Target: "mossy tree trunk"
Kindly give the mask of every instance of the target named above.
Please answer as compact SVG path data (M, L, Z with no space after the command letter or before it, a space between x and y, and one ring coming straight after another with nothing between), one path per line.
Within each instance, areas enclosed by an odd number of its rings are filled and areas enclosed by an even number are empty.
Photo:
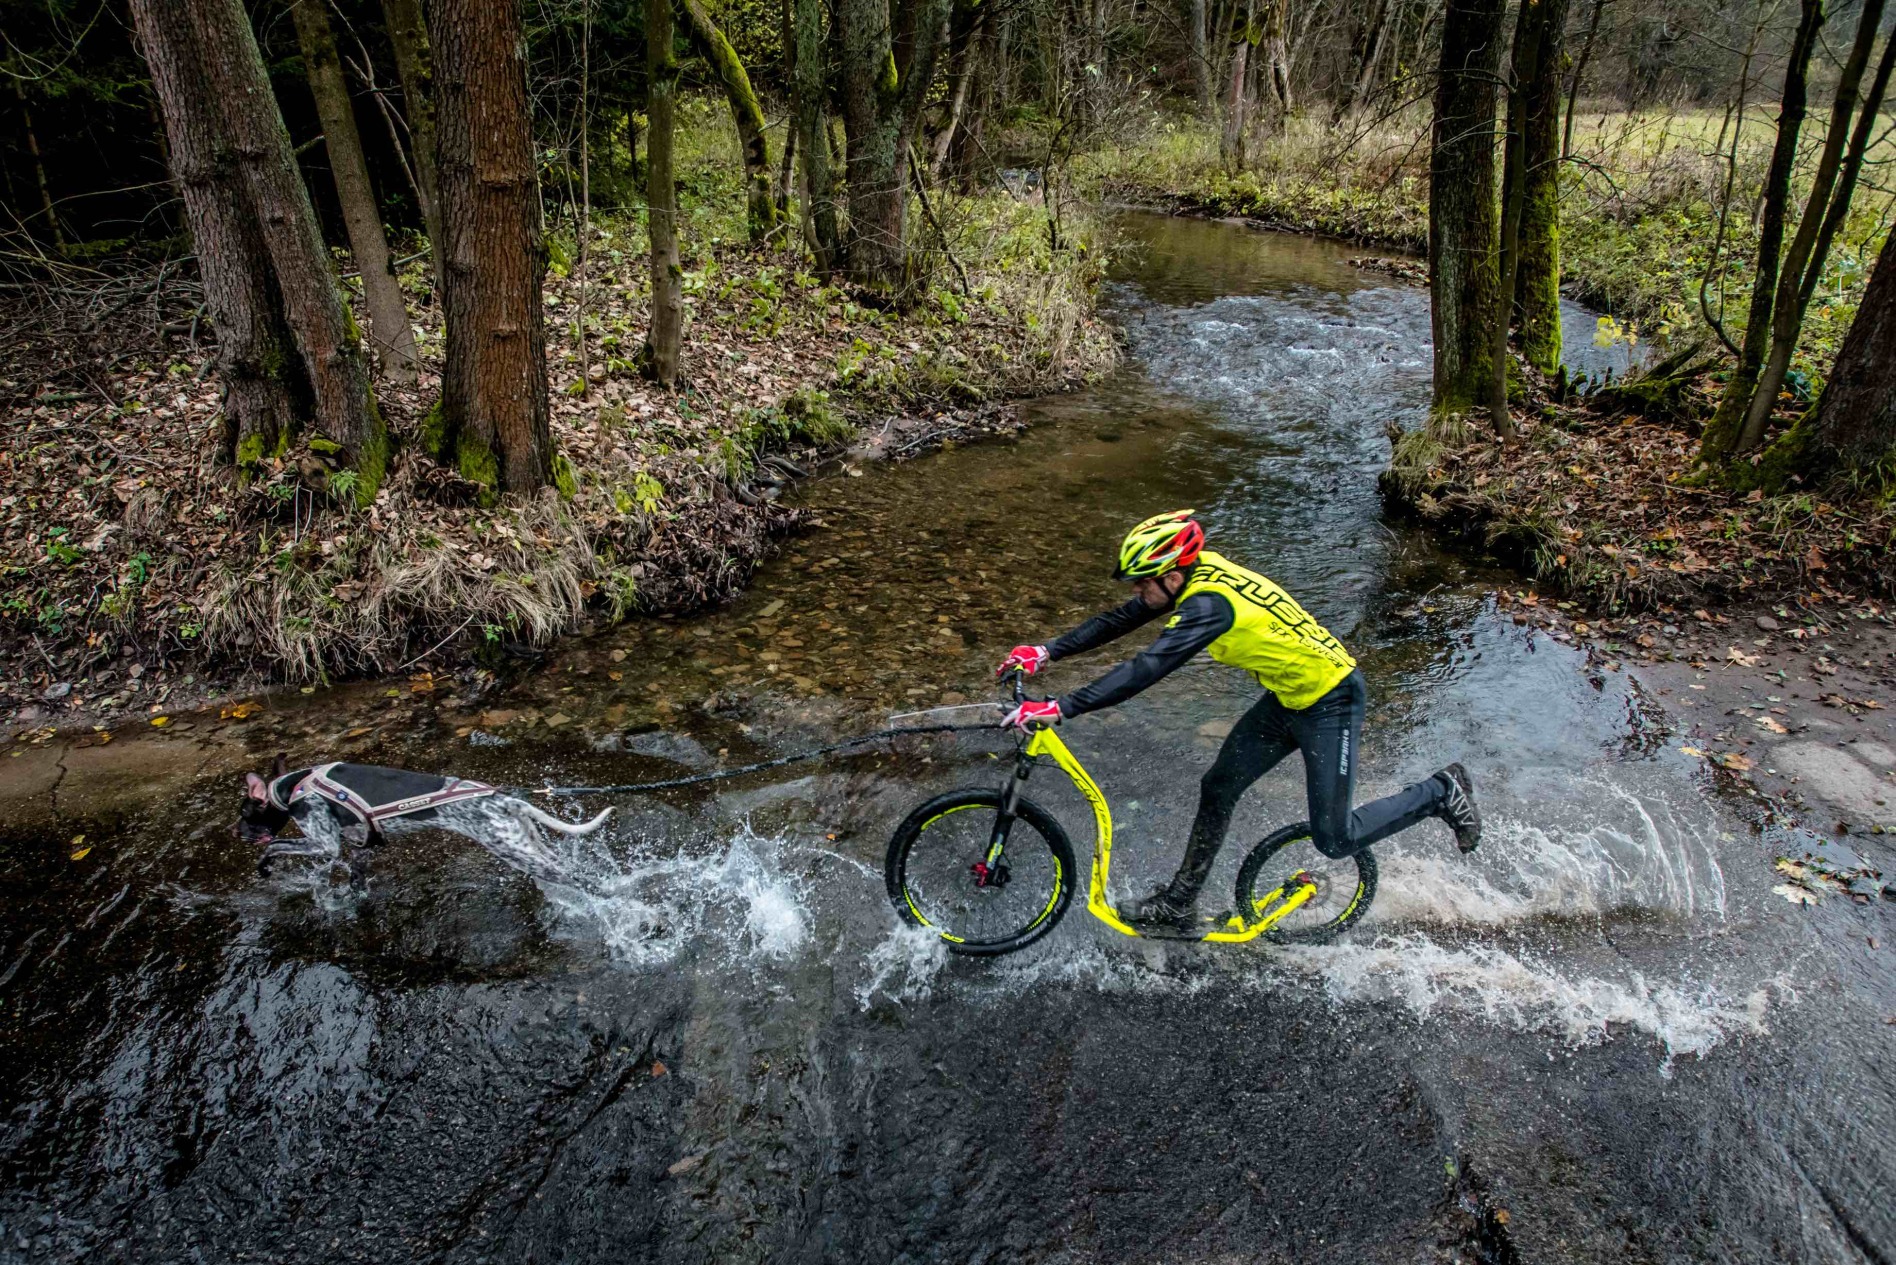
M415 379L416 348L413 330L393 268L379 206L375 197L326 8L327 0L294 0L292 12L308 80L323 129L325 147L348 234L351 251L361 276L369 314L371 343L381 357L385 374L400 385L412 385Z
M1497 83L1505 0L1449 0L1445 11L1431 133L1429 235L1432 328L1434 355L1433 408L1439 413L1463 413L1488 397L1493 340L1491 322L1501 318L1496 276L1498 233L1494 151Z
M1569 0L1530 0L1522 9L1534 13L1532 37L1537 43L1531 80L1517 85L1522 105L1520 125L1510 124L1509 144L1519 138L1521 191L1514 293L1520 353L1528 363L1548 374L1556 373L1561 360L1559 211L1561 164L1561 95L1563 63L1562 44ZM1517 73L1523 59L1518 43L1515 58Z
M1810 486L1865 484L1884 494L1896 483L1896 233L1886 240L1870 281L1816 406L1768 449L1756 468L1762 481L1775 490L1796 473Z
M723 31L711 20L699 0L678 0L692 45L713 69L726 95L739 137L745 176L749 235L753 245L766 242L777 227L776 207L771 194L771 171L766 134L766 120L744 64Z
M243 215L255 224L284 326L290 331L290 351L315 428L356 472L355 495L364 502L372 498L386 472L389 438L371 391L367 360L346 308L252 30L241 0L143 0L155 29L187 21L196 46L195 78L172 87L175 94L202 99L201 105L174 101L175 108L216 112L220 137L243 198ZM290 373L288 365L273 371L266 362L266 372Z
M1706 466L1720 466L1735 449L1769 342L1797 141L1807 111L1808 65L1824 19L1823 0L1802 0L1799 22L1785 68L1776 138L1764 185L1752 296L1739 358L1715 412L1701 439L1699 461Z
M546 256L529 119L523 33L516 0L435 0L427 12L434 59L438 190L443 238L437 249L447 338L441 400L429 424L426 441L436 456L493 493L533 491L552 483L554 464L550 427L542 294Z
M683 312L681 265L676 233L676 188L673 169L676 92L680 69L675 55L671 0L645 0L648 84L648 228L652 293L650 324L643 353L645 372L662 385L673 386L678 382L681 355Z
M402 87L404 115L409 128L422 213L431 248L431 258L438 258L442 236L439 213L432 58L420 0L383 0L384 16Z
M307 404L308 387L298 368L293 336L287 323L258 220L240 176L219 103L204 88L203 54L183 4L173 0L134 0L131 11L159 105L173 178L180 191L217 342L217 376L223 395L222 455L245 477L264 457L275 455L294 433Z
M1885 7L1882 0L1864 0L1853 46L1835 90L1830 121L1799 226L1781 267L1772 312L1770 346L1753 391L1734 451L1744 454L1761 443L1795 350L1803 319L1824 267L1833 238L1844 222L1867 148L1879 123L1880 108L1889 80L1896 40L1886 41L1882 62L1857 115L1859 91Z
M841 26L843 109L847 138L847 165L850 231L847 265L851 277L864 287L893 297L904 293L908 279L906 223L910 158L916 121L932 82L949 0L838 0L835 12Z
M827 275L843 265L842 238L835 201L826 118L828 49L825 31L825 6L822 0L792 0L795 49L795 119L807 214L810 219L816 268Z

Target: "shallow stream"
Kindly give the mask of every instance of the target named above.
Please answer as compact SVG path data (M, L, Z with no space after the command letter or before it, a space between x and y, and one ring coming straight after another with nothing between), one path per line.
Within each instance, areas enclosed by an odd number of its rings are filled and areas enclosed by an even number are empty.
M1624 674L1512 623L1488 595L1509 577L1458 561L1383 514L1375 489L1391 423L1413 423L1429 394L1427 293L1351 267L1340 245L1193 221L1127 216L1131 252L1110 298L1129 334L1128 366L1099 389L1034 404L1023 437L812 483L799 496L819 517L732 607L692 619L652 621L578 644L479 703L405 681L279 698L247 726L137 738L148 779L88 748L62 751L48 817L0 827L0 1260L1044 1262L1890 1260L1896 1248L1891 972L1854 907L1797 910L1772 894L1768 850L1665 739L1662 719ZM1047 638L1123 595L1106 575L1118 534L1151 512L1197 507L1221 550L1282 582L1357 653L1372 691L1361 794L1366 798L1462 759L1482 790L1488 841L1466 860L1434 822L1380 846L1382 892L1361 927L1331 947L1221 949L1125 940L1076 909L1046 942L1003 962L951 960L899 926L882 893L881 850L907 808L943 788L999 778L998 740L959 735L620 806L609 829L564 851L570 883L534 883L459 835L423 832L386 848L365 897L308 865L262 882L228 834L240 770L277 751L453 772L512 785L662 778L832 740L938 705L925 719L978 719L1006 648ZM1120 708L1064 730L1116 806L1115 888L1131 892L1170 873L1216 743L1256 687L1205 661ZM1242 844L1303 813L1295 760L1248 795L1212 886L1227 889ZM1050 776L1032 787L1088 851L1089 820L1079 796ZM1577 368L1604 370L1585 312L1568 314ZM1053 672L1056 691L1111 663L1104 655Z

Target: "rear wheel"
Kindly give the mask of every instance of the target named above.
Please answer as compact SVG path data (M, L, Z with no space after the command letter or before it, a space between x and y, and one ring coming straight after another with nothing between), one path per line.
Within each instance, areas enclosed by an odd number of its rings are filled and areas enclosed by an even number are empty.
M1068 835L1050 813L1030 801L1019 800L999 865L987 868L987 855L1003 797L997 790L968 788L944 794L920 806L903 821L890 842L885 867L886 892L900 915L912 925L929 928L941 936L953 953L991 957L1023 949L1049 932L1062 918L1071 900L1075 863Z
M1309 943L1332 938L1361 919L1375 896L1378 874L1375 858L1368 848L1341 859L1324 856L1311 843L1308 823L1298 823L1273 833L1253 849L1240 866L1236 887L1237 910L1248 924L1264 916L1280 901L1275 893L1301 871L1317 888L1310 898L1275 924L1266 936L1277 941Z

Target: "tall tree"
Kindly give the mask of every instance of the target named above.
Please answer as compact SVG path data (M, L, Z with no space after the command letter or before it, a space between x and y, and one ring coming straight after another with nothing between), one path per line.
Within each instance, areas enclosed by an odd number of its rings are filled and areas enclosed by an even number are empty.
M6 77L10 79L20 109L22 136L33 168L40 205L40 215L56 248L64 250L64 241L40 147L24 76L9 70Z
M183 200L217 344L218 381L223 395L223 457L245 472L265 456L275 454L295 431L310 388L301 371L259 221L237 167L221 103L205 90L204 53L181 0L133 0L130 9L160 107L172 173Z
M910 156L916 123L932 83L949 0L838 0L834 11L841 28L843 109L847 140L847 175L850 232L847 265L852 278L867 288L893 295L902 292L907 280L907 212Z
M382 358L384 370L396 383L411 384L415 381L416 348L413 330L391 261L379 205L375 197L326 8L327 0L293 0L291 7L309 83L321 122L325 147L354 258L362 280L369 313L371 343Z
M162 106L190 118L209 106L220 118L219 140L241 184L246 218L254 219L297 359L315 427L355 467L357 498L371 499L387 469L388 436L370 389L367 362L353 329L253 33L240 0L138 0L148 13L139 19L141 33L149 27L159 38L180 21L187 22L195 42L196 78L171 85L177 100L160 90Z
M1785 68L1776 138L1764 185L1753 287L1747 324L1738 360L1716 410L1701 439L1700 461L1709 465L1721 463L1735 448L1768 345L1798 140L1807 107L1809 62L1824 20L1823 0L1801 0L1800 18Z
M1521 354L1528 363L1551 375L1558 369L1561 360L1559 211L1562 152L1561 118L1562 48L1569 0L1523 0L1521 13L1533 15L1517 31L1514 61L1516 79L1511 94L1505 205L1515 205L1514 180L1520 180L1513 285L1502 288L1513 294ZM1532 55L1524 55L1523 38L1533 45ZM1519 121L1513 117L1518 99ZM1518 144L1518 162L1511 156Z
M420 0L383 0L384 16L402 88L403 114L409 129L422 212L431 247L431 257L438 258L442 239L439 210L434 113L433 64Z
M1896 40L1888 41L1874 80L1862 103L1860 118L1856 116L1862 77L1878 34L1884 0L1864 0L1853 45L1834 93L1831 118L1804 212L1780 269L1777 293L1773 299L1769 350L1754 387L1735 450L1746 452L1761 443L1792 357L1808 306L1825 265L1832 241L1845 220L1867 149L1878 124L1882 100L1889 82Z
M1390 0L1370 0L1367 6L1359 10L1352 31L1349 66L1334 110L1333 119L1340 120L1353 111L1371 95L1390 10Z
M764 114L743 62L723 31L713 22L699 0L678 0L693 48L709 63L726 95L738 134L745 174L749 236L753 244L763 244L777 228L777 213L771 190L771 172Z
M676 233L677 196L673 168L676 92L680 69L675 55L671 0L645 0L648 98L648 228L652 293L650 325L644 349L645 371L666 387L677 384L681 354L683 314L681 265Z
M1208 13L1206 0L1191 0L1190 19L1191 26L1190 37L1196 99L1201 116L1209 117L1214 105L1214 71L1207 34Z
M435 0L427 14L434 59L438 192L443 239L437 249L447 341L441 395L424 440L437 457L493 493L534 491L553 481L542 293L546 257L528 109L523 33L516 0Z
M834 195L825 105L828 97L828 43L825 37L825 6L823 0L792 0L795 41L795 126L798 138L806 213L810 220L817 271L827 274L843 265L842 238Z
M1227 171L1235 173L1245 165L1250 109L1250 55L1258 34L1253 15L1255 0L1244 0L1243 6L1234 13L1234 30L1230 41L1221 136L1221 163Z
M1888 237L1817 405L1769 448L1758 468L1767 483L1778 485L1795 473L1811 486L1867 484L1882 492L1896 485L1896 233Z
M1493 340L1491 322L1501 317L1496 275L1498 230L1494 162L1497 83L1505 0L1448 0L1444 16L1431 133L1429 235L1434 372L1433 407L1439 413L1463 413L1487 397Z

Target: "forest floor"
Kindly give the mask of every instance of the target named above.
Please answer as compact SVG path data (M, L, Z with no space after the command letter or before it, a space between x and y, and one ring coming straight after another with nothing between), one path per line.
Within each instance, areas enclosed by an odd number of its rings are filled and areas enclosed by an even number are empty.
M775 504L784 481L860 454L905 458L954 439L1017 426L1004 401L1072 387L1106 370L1118 356L1114 332L1094 315L1093 290L1106 252L1069 213L1064 229L1077 248L1050 254L1043 209L1000 192L938 208L957 257L911 307L895 312L805 271L794 253L741 246L741 194L685 173L701 204L687 209L685 383L677 393L653 388L634 368L650 299L643 235L637 219L595 219L585 287L557 253L545 290L554 437L574 476L572 489L481 508L462 479L416 452L412 441L437 393L442 331L420 262L404 270L424 359L415 388L378 387L378 399L402 448L374 501L360 509L326 493L322 458L299 443L242 486L215 460L220 398L194 284L177 269L75 284L15 307L0 331L0 715L35 728L152 712L263 680L303 681L499 663L602 620L690 608L731 594L798 515Z

